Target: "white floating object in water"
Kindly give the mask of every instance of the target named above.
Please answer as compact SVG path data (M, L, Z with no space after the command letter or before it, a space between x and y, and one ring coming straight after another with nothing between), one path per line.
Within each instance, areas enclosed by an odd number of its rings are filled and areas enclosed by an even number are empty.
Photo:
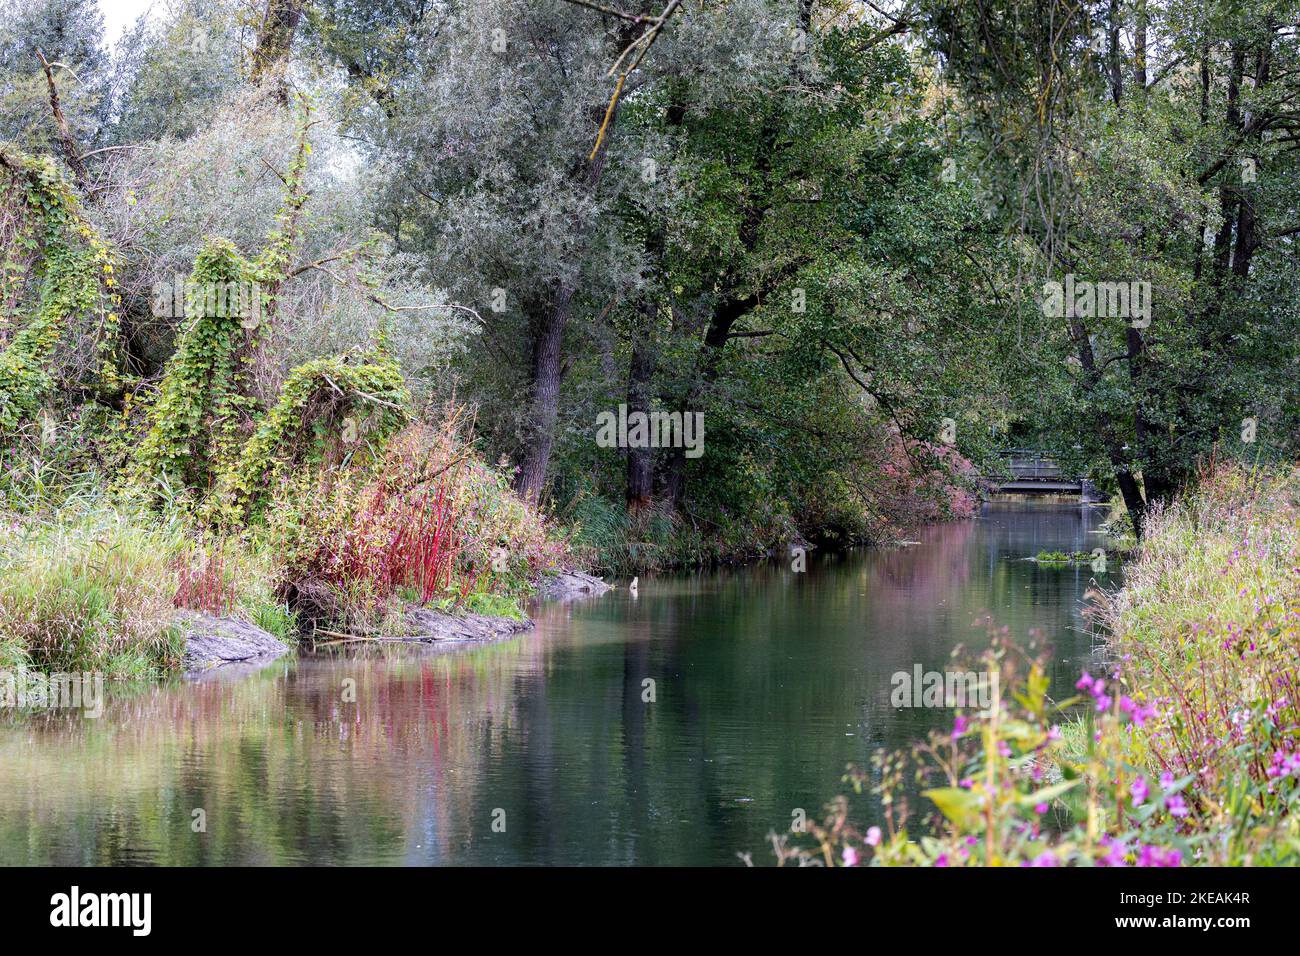
M629 591L633 597L638 597L638 587L639 577L634 577L634 578L629 586Z

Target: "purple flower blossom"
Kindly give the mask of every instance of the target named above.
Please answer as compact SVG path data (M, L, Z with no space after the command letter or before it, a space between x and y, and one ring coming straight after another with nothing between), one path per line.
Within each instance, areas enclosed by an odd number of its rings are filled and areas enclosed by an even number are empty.
M856 866L859 861L859 855L856 849L852 847L845 847L842 852L842 857L844 865L848 867Z
M868 845L874 847L880 845L882 834L881 829L877 826L873 826L868 829L865 840Z
M1130 795L1134 806L1139 806L1146 800L1149 794L1149 790L1148 785L1144 777L1137 777L1130 786Z
M1140 727L1144 725L1146 721L1156 715L1156 708L1152 705L1141 705L1134 701L1127 695L1123 695L1120 699L1119 704L1121 711L1129 715L1132 721Z
M1181 852L1175 849L1166 850L1155 846L1142 846L1137 864L1140 867L1176 867L1181 865L1182 857Z
M1269 766L1266 771L1269 778L1274 779L1292 775L1300 777L1300 752L1290 753L1280 750L1276 750L1273 755Z
M1127 850L1123 842L1107 835L1103 835L1100 841L1101 845L1107 848L1107 855L1100 860L1101 865L1111 867L1121 867L1127 864L1126 858Z

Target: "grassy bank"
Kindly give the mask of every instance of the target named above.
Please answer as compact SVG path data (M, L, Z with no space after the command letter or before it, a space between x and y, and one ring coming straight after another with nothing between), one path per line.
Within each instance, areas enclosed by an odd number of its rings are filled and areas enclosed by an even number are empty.
M1196 493L1150 520L1139 561L1126 570L1126 585L1105 610L1125 686L1155 709L1153 717L1132 739L1126 756L1146 774L1188 778L1188 812L1183 825L1199 862L1218 864L1300 863L1300 754L1300 470L1251 471L1233 466L1207 475Z
M286 639L291 637L291 616L276 598L276 564L271 555L243 544L237 537L223 538L204 533L181 514L146 511L101 489L82 489L52 506L0 516L6 527L0 559L0 669L11 670L20 666L46 671L98 671L112 678L149 678L179 666L182 636L174 624L177 607L188 607L243 617Z
M376 460L286 471L269 491L267 506L237 525L214 520L205 503L183 495L162 499L118 476L108 478L59 446L17 449L0 481L0 670L97 671L111 678L153 678L179 668L183 638L174 621L180 608L249 620L290 644L320 628L362 635L404 633L402 615L409 604L518 617L537 577L575 559L561 531L510 491L506 476L481 460L453 414L434 422L414 422L394 438Z
M830 864L1058 866L1294 865L1300 862L1300 480L1300 470L1258 471L1232 465L1204 475L1197 489L1173 506L1150 516L1142 546L1127 566L1124 590L1097 600L1111 636L1105 667L1079 676L1077 696L1058 702L1047 697L1049 655L1022 648L1009 634L995 634L990 651L972 668L998 674L1002 699L988 711L957 710L950 732L934 733L906 754L878 754L872 772L852 770L845 781L879 794L885 816L866 829L854 826L839 800L809 834L774 839L779 860ZM925 806L920 816L909 811L903 782L921 781Z

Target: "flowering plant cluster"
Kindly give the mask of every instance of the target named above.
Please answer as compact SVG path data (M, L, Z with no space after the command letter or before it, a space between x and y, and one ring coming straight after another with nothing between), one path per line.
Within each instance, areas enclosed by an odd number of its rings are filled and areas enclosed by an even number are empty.
M933 733L908 754L877 754L870 773L851 770L845 782L879 796L883 820L862 833L845 822L845 802L832 804L824 824L810 828L814 849L799 837L773 838L779 860L842 865L1067 866L1300 865L1300 476L1300 470L1268 473L1228 467L1202 475L1200 490L1173 508L1149 516L1141 555L1126 568L1125 589L1100 601L1109 631L1111 664L1078 677L1075 697L1052 703L1044 663L1017 649L1004 631L995 635L983 667L1000 669L1004 697L984 713L958 712L948 733ZM935 811L910 830L904 782L909 776Z
M775 840L780 862L938 866L1019 865L1178 866L1194 852L1185 835L1189 804L1184 792L1193 779L1165 773L1155 782L1131 763L1131 736L1152 718L1155 707L1085 673L1076 685L1083 694L1055 704L1047 697L1048 679L1041 660L1025 661L1004 634L996 637L981 666L999 670L1010 692L983 713L957 712L950 730L934 733L907 753L877 753L870 774L851 769L845 780L860 792L869 787L881 800L883 823L860 832L843 820L845 802L833 803L825 823L809 828L818 845L814 851L792 838ZM1073 710L1086 708L1089 731L1084 752L1074 756L1062 727ZM921 787L921 796L938 810L921 819L919 829L911 829L904 781L909 778Z

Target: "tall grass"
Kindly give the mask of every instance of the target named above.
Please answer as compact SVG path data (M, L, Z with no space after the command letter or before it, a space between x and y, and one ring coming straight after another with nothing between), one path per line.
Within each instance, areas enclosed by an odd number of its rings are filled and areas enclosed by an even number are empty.
M0 629L7 647L4 656L8 662L45 670L93 670L120 677L147 677L178 663L181 639L172 625L176 584L173 561L184 545L183 531L175 522L141 521L140 516L102 503L74 500L53 513L24 519L8 516L9 532L0 546Z
M184 640L175 622L178 607L257 620L259 616L272 618L279 570L274 555L247 547L243 542L204 534L183 511L148 510L89 485L58 496L56 504L0 513L0 668L12 670L22 666L49 671L94 670L114 678L151 678L178 666ZM288 636L289 627L279 626L278 636Z
M1300 469L1265 470L1226 465L1203 475L1198 490L1167 510L1149 517L1139 560L1126 568L1126 586L1105 609L1122 676L1134 695L1155 708L1155 717L1134 736L1131 759L1150 772L1192 777L1190 826L1222 835L1206 849L1206 857L1229 863L1269 862L1284 856L1300 861L1300 669Z

